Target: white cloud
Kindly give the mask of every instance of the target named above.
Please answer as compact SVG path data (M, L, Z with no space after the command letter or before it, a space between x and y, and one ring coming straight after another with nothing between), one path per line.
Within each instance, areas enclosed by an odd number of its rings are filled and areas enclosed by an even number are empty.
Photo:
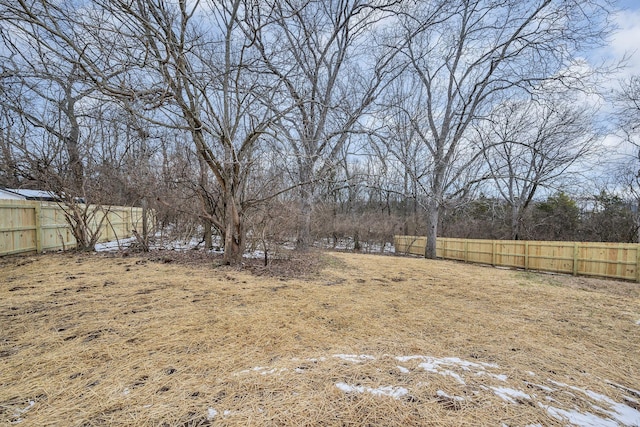
M629 60L626 67L622 72L622 76L628 76L634 74L640 74L640 52L638 42L640 39L640 9L631 10L629 9L617 13L614 17L614 21L618 29L612 35L611 40L609 45L603 53L604 55L613 59L621 59L627 55Z

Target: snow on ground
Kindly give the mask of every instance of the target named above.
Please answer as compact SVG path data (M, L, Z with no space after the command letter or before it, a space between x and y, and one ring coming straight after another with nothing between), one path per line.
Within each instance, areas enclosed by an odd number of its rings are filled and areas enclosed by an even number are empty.
M95 252L104 252L117 251L123 248L128 248L132 243L136 242L136 237L131 237L129 238L125 238L107 242L99 243L95 244Z
M159 233L151 240L155 242L150 244L150 249L155 250L163 249L164 250L185 251L198 249L203 247L203 243L202 239L193 237L188 239L168 239ZM137 242L135 237L129 237L96 244L95 249L96 252L106 252L115 251L128 248ZM393 244L386 242L383 247L379 244L372 244L362 243L362 252L373 253L396 253ZM318 242L317 245L326 249L333 248L339 250L353 250L353 242L347 239L334 246L324 241ZM244 254L244 258L253 259L264 259L265 255L264 250L249 250ZM213 243L214 248L209 252L222 254L223 250L220 249L222 245L219 236L215 236ZM294 250L296 246L290 243L282 245L282 249Z
M338 382L335 384L337 388L346 393L369 393L378 396L388 396L397 399L404 396L408 394L408 390L406 388L402 387L384 386L376 388L372 388L363 386L355 385L350 385L346 383L342 382Z
M347 363L361 366L370 363L375 363L383 359L391 359L400 365L395 366L403 376L421 372L453 378L452 387L460 387L460 393L463 397L438 390L436 394L439 398L460 402L473 399L481 390L471 395L464 388L471 379L484 381L480 389L498 397L509 405L534 404L560 422L579 427L610 426L640 427L640 412L636 408L639 401L632 396L639 396L640 392L608 381L603 382L624 392L622 396L623 400L635 407L616 401L602 394L596 392L553 380L538 377L532 371L525 372L531 377L537 377L535 382L530 381L512 380L508 385L509 376L500 372L500 366L492 363L473 362L454 357L439 358L420 355L398 356L384 355L379 358L365 354L335 354L331 357ZM382 398L387 397L398 399L411 395L411 389L393 384L370 387L361 384L351 383L346 379L334 383L336 388L347 394L369 394ZM256 366L236 373L236 375L279 375L290 371L303 376L309 370L298 368ZM298 362L311 362L317 367L322 368L321 364L329 359L323 357L305 359L291 358L292 366L297 366ZM554 396L565 396L572 395L572 407L567 408L565 404L558 401ZM221 412L210 407L208 416L212 417ZM491 385L493 383L505 383L499 386ZM582 410L586 406L592 410ZM537 427L535 423L528 427ZM227 416L229 411L222 411Z
M336 354L332 356L346 361L357 363L362 362L368 360L375 360L375 357L368 355L358 355L340 354Z
M464 397L456 396L452 396L441 390L437 390L436 394L440 397L442 397L450 399L457 401L464 401L465 399Z
M514 404L518 403L516 399L522 399L531 400L531 396L521 391L505 387L489 387L495 394L501 398L509 403L513 403Z
M27 405L26 407L22 408L15 409L13 415L14 419L11 424L18 424L22 422L24 420L20 417L27 412L34 406L36 402L32 400L30 400Z
M343 238L336 241L332 239L322 239L316 243L316 246L326 249L334 249L342 251L350 251L355 249L355 241L351 238ZM395 253L395 248L391 242L385 242L383 246L379 243L359 242L361 252L368 253Z

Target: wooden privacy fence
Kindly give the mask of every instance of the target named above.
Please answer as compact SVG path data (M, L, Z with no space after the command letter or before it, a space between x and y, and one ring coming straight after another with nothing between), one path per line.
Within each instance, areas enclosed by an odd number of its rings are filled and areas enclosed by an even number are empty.
M29 252L41 253L42 251L75 248L76 242L69 225L66 221L63 208L57 204L49 202L0 200L0 256ZM104 206L96 209L96 214L92 220L93 230L96 230L102 219L107 215L101 225L99 241L103 242L131 236L131 230L136 229L142 231L143 208L115 206Z
M445 238L438 237L435 254L440 258L523 269L602 277L640 281L640 245L624 243L578 242L537 241L486 240L472 239ZM406 236L394 236L396 253L404 253L424 256L426 248L426 237Z

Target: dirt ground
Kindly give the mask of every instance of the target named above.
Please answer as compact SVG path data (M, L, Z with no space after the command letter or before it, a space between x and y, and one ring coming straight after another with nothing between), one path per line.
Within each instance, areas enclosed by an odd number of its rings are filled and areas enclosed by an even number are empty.
M261 268L256 261L241 269L220 266L207 256L154 253L143 257L97 254L58 254L0 259L0 423L33 426L196 426L200 425L257 426L469 426L640 425L640 284L516 271L451 262L399 257L320 252Z

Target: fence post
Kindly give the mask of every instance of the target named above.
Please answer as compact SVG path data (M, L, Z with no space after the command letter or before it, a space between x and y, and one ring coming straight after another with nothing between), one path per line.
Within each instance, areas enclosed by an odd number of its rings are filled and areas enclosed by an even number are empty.
M469 261L468 252L468 245L469 241L466 239L465 238L464 249L464 258L465 262L467 262Z
M41 220L41 206L40 202L34 202L35 227L36 253L42 253L43 250L42 245L42 234L43 232Z
M639 282L640 282L640 244L637 244L636 247L636 281Z
M495 268L496 265L496 261L497 243L494 239L492 242L492 264Z
M524 266L526 272L529 268L529 244L528 239L526 242L525 240L524 252L525 250L524 257Z
M578 243L576 242L574 242L573 261L573 275L576 276L577 276L578 270Z

